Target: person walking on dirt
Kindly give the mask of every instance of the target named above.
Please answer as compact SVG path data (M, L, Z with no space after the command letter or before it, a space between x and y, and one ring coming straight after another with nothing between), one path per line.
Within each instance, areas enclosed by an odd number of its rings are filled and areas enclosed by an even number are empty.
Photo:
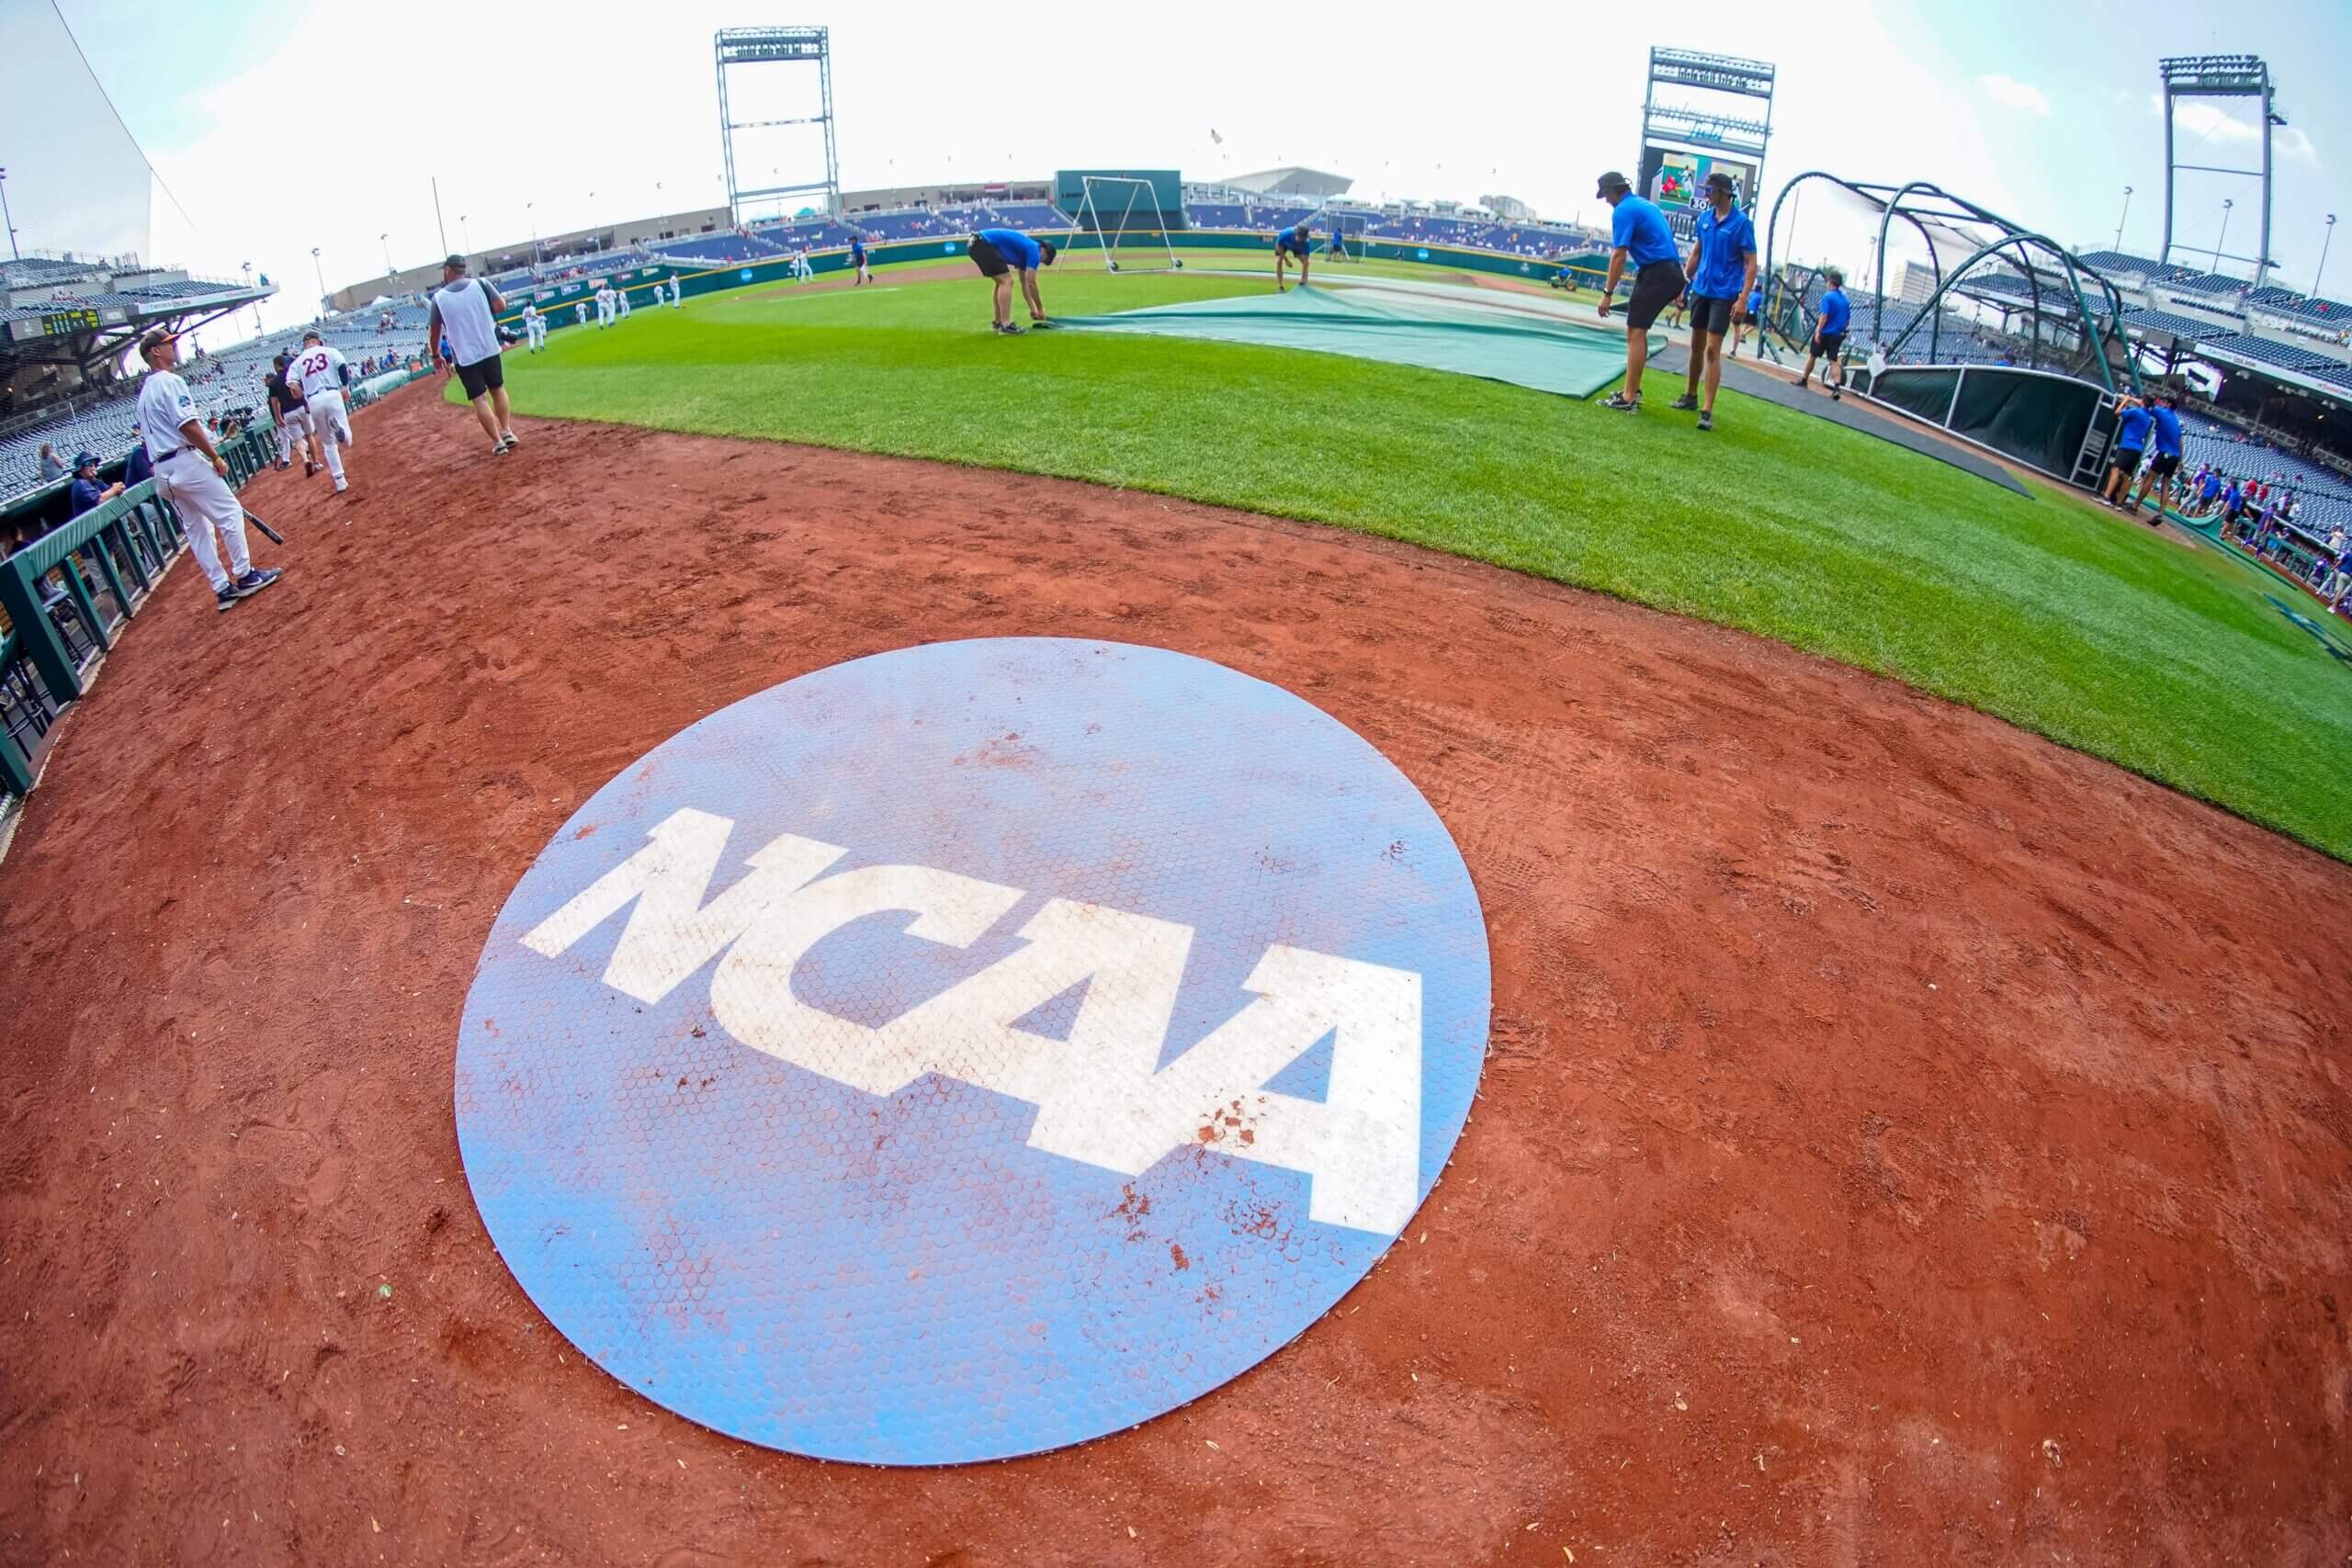
M1668 306L1681 298L1687 285L1673 236L1661 211L1652 203L1633 194L1631 184L1621 172L1611 171L1600 175L1596 195L1612 207L1612 253L1598 309L1603 321L1611 315L1615 288L1630 265L1634 270L1634 288L1626 305L1627 364L1624 386L1602 405L1623 412L1639 411L1642 381L1647 357L1647 332Z
M492 456L503 456L520 445L511 428L511 409L503 384L502 346L496 335L495 316L505 309L505 302L487 282L468 278L466 257L453 254L445 260L443 287L434 294L428 325L428 342L440 344L446 333L450 359L485 434L492 440ZM435 368L444 367L437 355Z

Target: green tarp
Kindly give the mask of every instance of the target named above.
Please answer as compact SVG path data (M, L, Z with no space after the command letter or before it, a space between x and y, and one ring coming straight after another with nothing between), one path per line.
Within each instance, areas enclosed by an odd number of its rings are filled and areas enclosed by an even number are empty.
M1309 350L1464 374L1569 396L1588 397L1611 383L1623 370L1625 344L1619 332L1558 318L1541 299L1520 305L1505 293L1492 302L1425 293L1393 292L1361 287L1312 287L1283 293L1179 304L1102 316L1061 319L1060 325L1080 330L1182 337Z

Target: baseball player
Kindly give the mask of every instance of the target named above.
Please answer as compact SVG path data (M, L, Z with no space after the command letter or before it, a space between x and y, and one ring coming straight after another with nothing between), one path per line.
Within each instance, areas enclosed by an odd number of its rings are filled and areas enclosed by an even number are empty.
M141 353L150 368L138 397L141 438L158 488L178 513L193 554L215 592L218 610L223 612L277 581L279 570L255 570L248 556L243 507L226 482L227 465L213 446L185 380L176 374L177 344L169 327L157 327L141 338ZM224 570L213 539L216 528L227 547L228 569Z
M536 354L544 347L547 334L546 322L535 305L526 303L522 313L529 352Z
M616 319L627 320L631 312L631 308L627 285L621 285L615 288L614 294Z
M669 302L672 308L682 308L682 288L679 275L673 274L668 281L669 290Z
M597 322L600 330L609 326L613 319L611 291L607 283L600 281L594 293Z
M1288 259L1295 256L1300 270L1299 285L1303 288L1308 285L1310 268L1311 235L1310 221L1303 219L1294 229L1278 232L1275 242L1277 292L1286 290L1285 269Z
M862 286L870 281L869 260L865 243L862 235L854 235L850 245L850 259L856 275L853 287Z
M586 324L588 317L588 302L583 299L575 303L575 310L576 324L582 326Z
M793 268L796 281L808 281L813 276L813 269L809 262L808 248L804 243L794 251Z
M314 476L318 467L312 454L307 410L300 394L286 378L291 360L290 355L281 354L275 357L270 374L265 379L265 387L280 436L280 469L290 468L298 447L301 454L306 478Z
M338 350L325 344L319 331L306 333L300 350L288 368L289 386L299 385L306 407L315 457L325 466L336 494L347 490L341 448L352 445L351 426L343 389L350 376L349 366Z

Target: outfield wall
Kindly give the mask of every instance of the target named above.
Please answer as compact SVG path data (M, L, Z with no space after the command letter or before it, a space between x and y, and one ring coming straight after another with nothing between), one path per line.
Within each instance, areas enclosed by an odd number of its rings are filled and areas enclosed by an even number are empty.
M1360 243L1365 257L1512 277L1548 284L1568 273L1582 286L1597 287L1606 270L1607 255L1593 252L1550 261L1465 248L1374 239ZM791 283L794 265L787 255L697 269L665 264L625 269L608 276L628 295L632 310L655 308L655 289L675 276L684 298L692 299L743 288ZM535 304L548 320L550 331L579 324L575 306L586 302L594 321L594 295L602 276L584 276L508 296L509 310L498 319L503 325L518 326L524 303ZM1254 250L1272 256L1274 235L1259 231L1193 230L1136 233L1120 248L1158 247L1163 241L1176 252ZM867 248L872 265L961 259L967 253L968 235L874 243ZM850 270L849 253L843 248L808 253L811 272L819 276ZM1102 248L1093 234L1066 235L1044 233L1074 260Z

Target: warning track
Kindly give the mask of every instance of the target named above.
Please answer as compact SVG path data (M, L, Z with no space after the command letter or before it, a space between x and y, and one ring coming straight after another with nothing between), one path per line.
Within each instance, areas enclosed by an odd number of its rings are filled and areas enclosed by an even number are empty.
M193 571L176 571L76 714L0 875L0 1279L1 1560L183 1562L1616 1562L2340 1561L2352 1545L2343 1451L2352 1422L2352 1301L2351 870L2221 813L1976 715L1767 643L1401 547L1081 485L800 449L532 423L514 459L478 457L466 416L420 389L363 420L350 505L273 475L248 500L291 536L281 586L220 618ZM1010 1465L909 1473L828 1466L749 1449L650 1408L562 1343L513 1282L469 1203L450 1114L454 1041L482 939L523 870L590 793L662 739L736 699L854 656L947 637L1109 637L1197 653L1296 691L1382 749L1447 822L1486 907L1496 1002L1486 1077L1453 1162L1387 1259L1295 1344L1206 1398L1129 1432Z

